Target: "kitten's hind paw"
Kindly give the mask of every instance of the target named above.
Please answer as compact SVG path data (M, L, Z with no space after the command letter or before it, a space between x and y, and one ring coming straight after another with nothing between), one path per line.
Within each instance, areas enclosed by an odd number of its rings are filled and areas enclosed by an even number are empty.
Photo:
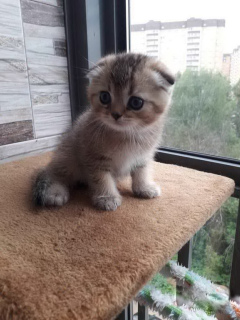
M45 201L45 205L48 206L62 206L67 203L67 202L69 199L69 192L66 186L59 183L53 183L49 188L47 191Z
M154 184L144 185L143 185L138 188L133 190L134 195L137 197L142 198L149 199L157 197L161 195L161 191L160 187L153 183Z
M45 168L38 172L35 179L33 182L33 189L32 191L33 201L36 206L61 206L65 204L68 200L69 198L69 191L68 187L64 184L60 182L56 181L53 180L49 171L47 168Z
M96 207L101 210L111 211L115 211L116 210L118 206L120 206L122 201L121 196L102 196L100 197L93 197L93 203L95 206Z

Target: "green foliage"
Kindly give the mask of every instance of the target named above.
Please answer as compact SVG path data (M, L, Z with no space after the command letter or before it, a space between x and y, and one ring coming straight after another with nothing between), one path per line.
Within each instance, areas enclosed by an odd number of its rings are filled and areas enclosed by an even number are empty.
M192 270L218 284L229 286L231 267L235 235L238 206L238 202L236 199L230 198L215 215L194 237L193 250L193 259Z
M204 70L198 73L187 70L183 74L177 81L174 89L172 106L169 112L168 121L165 128L163 145L182 149L236 158L240 158L240 141L234 120L236 117L236 109L237 101L229 81L221 74L209 72Z
M235 112L233 116L233 120L235 125L238 137L240 138L240 79L237 84L234 86L233 91L234 94L237 100L237 103Z
M238 82L233 88L234 95L235 95L237 99L240 99L240 79Z
M215 311L213 307L210 303L204 302L198 302L200 301L196 302L196 306L200 309L204 310L206 314L210 316L210 315L214 315L215 313Z
M240 159L240 81L232 88L228 80L220 74L203 70L197 73L187 70L182 75L178 75L173 94L173 101L165 128L162 145L181 149ZM233 249L234 243L236 223L238 203L235 199L230 199L218 212L197 234L194 238L193 255L193 270L201 275L206 277L217 283L225 285L229 285Z
M151 296L151 292L150 287L144 287L143 289L143 293L146 299L147 299L151 304L153 300L152 300Z
M190 274L189 276L188 272L185 276L185 280L188 284L193 285L194 281L191 276Z
M170 306L166 306L163 310L162 313L164 317L168 317L171 316L171 318L175 320L179 319L179 318L182 314L182 310L180 308L170 305L172 306L168 305Z
M161 274L157 273L152 279L149 284L154 286L155 288L160 289L163 294L168 294L172 295L175 294L175 289L172 285L168 283L167 279L163 276Z

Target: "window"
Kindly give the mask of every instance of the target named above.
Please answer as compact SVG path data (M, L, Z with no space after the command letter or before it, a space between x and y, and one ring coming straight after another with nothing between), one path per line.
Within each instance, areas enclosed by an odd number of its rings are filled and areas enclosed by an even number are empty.
M189 0L182 0L173 11L170 3L161 8L158 0L144 0L140 3L136 0L130 0L131 25L145 24L149 21L159 26L158 33L161 49L159 58L178 76L173 95L173 104L168 117L169 121L165 128L163 144L166 146L191 151L232 158L240 159L240 48L240 39L234 35L236 30L240 29L240 21L235 13L237 6L237 0L230 0L231 5L227 7L215 0L209 6L207 14L205 2L198 1L193 3ZM224 58L224 54L230 54L231 59ZM154 39L148 39L147 44L154 41ZM135 34L131 31L131 37L134 38ZM191 74L190 70L199 71ZM149 35L153 34L149 29ZM183 98L178 99L179 95ZM176 52L178 57L176 60Z
M199 62L198 58L197 60L196 57L193 57L193 59L189 59L188 61L188 59L185 61L190 62Z
M187 63L187 67L190 66L196 66L197 65L198 67L199 61L200 60L187 60L186 63Z
M235 163L239 175L240 145L240 48L240 39L234 36L236 30L240 29L240 21L235 12L238 5L238 0L230 0L231 4L228 7L216 0L208 1L208 11L206 15L206 1L198 1L182 0L173 11L170 3L165 3L164 8L159 9L160 3L156 0L152 0L150 6L148 1L131 0L131 24L146 23L150 20L159 21L159 38L161 42L159 57L176 75L177 80L174 88L172 104L163 135L162 150L159 155L159 160L195 167L194 161L190 157L201 155L201 159L218 159L214 156L230 158L229 163ZM193 240L193 269L202 275L214 281L227 287L229 286L238 206L238 201L232 198L219 210L217 215L200 230ZM228 60L225 54L230 54ZM199 167L205 166L200 162ZM131 37L135 36L132 31Z
M189 49L188 47L187 51L188 53L191 52L199 52L199 48L193 48L195 49L191 48Z
M147 55L151 56L158 57L158 51L147 51Z
M152 42L157 41L157 38L152 38L148 39L147 37L147 42Z
M188 40L196 39L200 39L200 37L188 37Z
M194 58L199 56L199 54L189 54L188 53L187 58Z
M187 67L188 70L197 71L198 71L198 67L196 66L192 66L188 64Z
M149 33L148 32L147 37L154 36L156 37L158 35L155 33Z
M192 31L188 31L188 35L192 35L199 34L201 32L199 31L194 31L190 30Z
M198 47L199 43L200 42L191 42L187 44L190 46L192 46L197 45Z
M147 35L147 40L151 40L152 39L157 40L158 38L158 36L156 35Z

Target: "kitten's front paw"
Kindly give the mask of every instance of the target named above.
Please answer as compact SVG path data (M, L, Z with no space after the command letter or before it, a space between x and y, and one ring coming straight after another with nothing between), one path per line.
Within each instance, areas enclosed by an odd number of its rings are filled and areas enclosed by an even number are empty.
M161 195L161 191L160 187L155 184L150 184L148 185L143 185L138 188L133 190L134 195L140 198L144 198L149 199L157 197Z
M118 208L117 207L121 205L122 200L120 196L117 197L113 196L103 196L99 197L94 197L93 199L93 203L97 208L101 210L114 211Z

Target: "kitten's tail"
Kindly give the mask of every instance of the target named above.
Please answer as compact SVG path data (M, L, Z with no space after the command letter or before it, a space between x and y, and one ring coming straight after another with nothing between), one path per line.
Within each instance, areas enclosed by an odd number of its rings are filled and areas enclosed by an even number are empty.
M47 192L51 184L51 179L48 171L45 168L38 172L38 173L33 183L33 201L35 205L39 206L43 206L46 204L45 203Z

